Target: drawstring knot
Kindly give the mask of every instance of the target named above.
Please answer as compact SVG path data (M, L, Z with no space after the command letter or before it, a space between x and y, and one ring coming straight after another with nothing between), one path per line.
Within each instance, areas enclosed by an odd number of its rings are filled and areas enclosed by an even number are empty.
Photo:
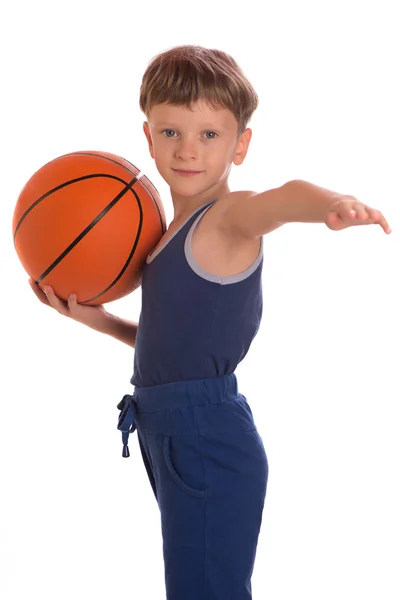
M123 444L122 457L129 457L130 455L128 444L129 434L134 432L136 429L136 401L134 396L126 394L118 404L117 408L121 411L119 416L117 429L122 432L122 440Z

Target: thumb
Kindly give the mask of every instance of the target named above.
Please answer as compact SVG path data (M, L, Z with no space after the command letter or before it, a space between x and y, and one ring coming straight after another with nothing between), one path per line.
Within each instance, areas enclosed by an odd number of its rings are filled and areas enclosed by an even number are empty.
M68 305L70 309L73 309L77 304L77 296L75 293L71 293L68 297Z
M330 229L338 231L346 228L350 225L345 223L341 217L337 213L333 212L329 212L326 218L326 219L325 223Z

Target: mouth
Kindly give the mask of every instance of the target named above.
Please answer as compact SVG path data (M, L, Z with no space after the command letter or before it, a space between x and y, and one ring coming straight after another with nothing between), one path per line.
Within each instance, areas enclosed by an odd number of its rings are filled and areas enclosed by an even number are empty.
M179 175L184 176L189 176L199 174L201 173L201 171L185 170L172 169L173 171Z

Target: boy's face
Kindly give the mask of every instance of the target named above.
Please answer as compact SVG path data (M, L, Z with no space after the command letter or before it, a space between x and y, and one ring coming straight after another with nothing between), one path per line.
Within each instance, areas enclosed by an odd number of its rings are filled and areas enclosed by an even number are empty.
M161 104L152 107L143 126L149 145L150 154L155 161L158 170L171 189L172 196L207 199L211 196L216 197L228 191L227 180L232 164L240 165L245 158L251 137L251 129L246 129L238 138L238 124L234 116L228 109L222 108L218 110L213 109L204 101L199 101L192 106L193 111L186 107ZM193 176L184 175L181 171L196 171Z

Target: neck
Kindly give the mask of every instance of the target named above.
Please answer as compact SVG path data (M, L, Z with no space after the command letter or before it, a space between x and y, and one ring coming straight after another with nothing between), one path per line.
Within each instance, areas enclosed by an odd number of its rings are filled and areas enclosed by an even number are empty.
M196 211L196 209L214 200L214 199L222 197L230 193L230 191L227 182L220 182L220 185L214 186L195 196L183 196L170 189L174 210L174 214L173 221L176 222L184 219L190 214Z

